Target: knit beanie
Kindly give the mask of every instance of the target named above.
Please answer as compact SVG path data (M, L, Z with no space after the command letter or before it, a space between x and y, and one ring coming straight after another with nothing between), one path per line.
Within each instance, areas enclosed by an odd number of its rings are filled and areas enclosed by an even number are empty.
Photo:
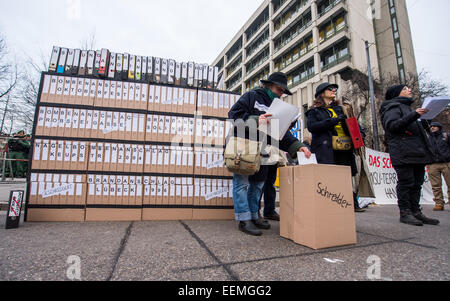
M390 100L399 96L402 91L406 85L395 85L397 86L393 86L387 89L386 96L386 100Z

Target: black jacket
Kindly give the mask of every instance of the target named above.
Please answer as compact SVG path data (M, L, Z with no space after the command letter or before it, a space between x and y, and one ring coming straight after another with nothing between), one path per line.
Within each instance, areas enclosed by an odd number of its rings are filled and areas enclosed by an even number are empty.
M339 154L333 150L332 141L332 137L338 135L334 127L341 122L345 131L346 135L350 136L346 123L344 121L346 117L341 106L333 105L331 108L335 111L339 118L332 118L332 114L326 107L317 108L313 108L306 112L307 122L307 127L312 136L311 150L316 156L319 164L338 164L343 163L342 158L344 157L346 164L345 165L351 166L353 176L357 175L357 168L355 158L353 151L338 152Z
M401 166L415 164L421 164L425 165L435 162L434 150L426 132L419 121L420 115L411 108L412 99L401 97L397 97L393 99L385 101L381 107L380 114L383 127L386 133L386 138L388 143L388 147L393 166Z
M234 105L229 112L229 118L235 121L240 120L245 122L250 119L254 119L256 125L260 116L266 114L272 103L272 101L265 90L261 88L245 93ZM293 158L297 158L297 152L299 148L304 147L304 145L288 131L281 141L279 141L279 145L280 149L290 154ZM262 166L260 172L254 176L250 177L250 180L258 182L265 181L268 169ZM267 143L271 144L270 136ZM235 130L233 135L237 136L237 132ZM293 127L296 124L292 124Z
M450 136L448 133L444 135L442 129L435 133L431 133L430 139L436 151L436 163L449 163L450 161Z

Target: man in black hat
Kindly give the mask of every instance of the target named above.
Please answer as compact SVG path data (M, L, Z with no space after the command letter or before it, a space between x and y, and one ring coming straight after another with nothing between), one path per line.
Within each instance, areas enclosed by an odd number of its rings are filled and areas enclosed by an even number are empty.
M261 166L260 171L251 177L235 174L233 184L233 195L236 221L239 221L239 229L245 233L256 236L263 235L259 229L270 229L270 224L266 221L261 219L259 215L260 204L259 204L263 190L268 174L268 166ZM274 99L280 98L285 94L292 95L287 86L287 77L282 73L275 73L269 76L268 80L261 80L262 86L243 95L230 110L229 114L229 118L235 121L235 126L241 121L255 120L254 124L258 126L269 123L271 115L267 113ZM308 158L311 156L310 150L297 139L288 131L281 141L279 141L279 148L284 151L289 153L293 158L297 158L297 152L304 152ZM250 128L247 131L255 133L258 129ZM269 136L266 143L271 144L271 140ZM233 135L238 135L236 128ZM274 212L267 212L267 214L273 214Z
M400 222L408 225L421 226L425 224L436 225L440 223L438 220L428 218L422 213L420 205L421 192L425 176L425 166L434 162L434 149L419 119L429 110L422 108L414 110L411 107L414 102L412 90L405 85L398 85L389 88L386 93L386 101L382 104L380 112L383 127L386 133L386 137L392 164L398 176L397 191L398 203L400 211Z
M430 165L429 166L429 176L433 191L434 196L434 200L436 204L433 210L436 211L444 211L445 202L442 187L442 176L447 184L448 190L448 194L450 197L450 141L448 133L443 133L443 126L438 122L433 122L430 129L431 133L430 138L436 150L437 158L436 162Z

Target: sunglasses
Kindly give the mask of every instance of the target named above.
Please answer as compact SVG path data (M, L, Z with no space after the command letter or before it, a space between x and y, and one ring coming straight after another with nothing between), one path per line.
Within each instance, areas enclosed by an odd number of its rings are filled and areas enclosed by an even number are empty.
M327 90L331 92L336 92L339 90L337 88L333 87L328 87Z

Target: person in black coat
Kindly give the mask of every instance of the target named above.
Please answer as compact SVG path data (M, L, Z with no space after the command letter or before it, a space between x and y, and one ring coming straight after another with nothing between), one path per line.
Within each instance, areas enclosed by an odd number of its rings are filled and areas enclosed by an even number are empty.
M282 73L274 73L266 80L262 81L263 87L256 89L245 94L234 104L229 113L229 118L234 120L234 135L243 138L252 138L256 132L257 134L259 125L270 123L270 119L271 115L266 113L269 109L274 99L279 98L284 94L292 95L287 86L287 77ZM246 234L258 236L263 233L258 229L269 229L270 225L267 221L263 220L259 217L260 201L264 186L269 170L268 166L262 165L258 173L250 177L237 174L234 175L233 186L233 195L236 221L239 221L239 229ZM279 143L279 148L284 151L289 153L293 158L297 158L297 152L305 152L306 156L310 158L311 154L307 148L288 131ZM246 137L241 137L240 131L242 127L246 128L245 133ZM269 137L267 137L267 144L275 144Z
M397 189L398 204L400 209L400 222L411 225L422 226L425 224L437 225L440 221L427 218L421 211L420 204L421 192L425 176L425 166L435 161L434 156L435 152L424 128L419 120L422 115L428 112L428 110L421 108L414 111L411 107L414 101L412 97L412 91L406 85L398 85L388 88L386 95L386 100L381 107L380 114L383 127L386 133L387 142L392 164L397 173L398 180Z
M445 203L442 186L442 178L444 178L448 188L448 195L450 195L450 141L448 133L443 133L443 126L438 122L431 123L430 135L430 139L432 143L436 150L437 159L436 162L428 166L429 168L429 176L433 191L434 196L434 200L436 205L433 210L436 211L444 211Z
M357 166L353 150L345 151L336 151L333 149L332 136L350 136L348 129L345 122L347 118L344 113L343 108L336 103L336 96L339 86L334 84L324 83L317 88L315 96L316 99L312 108L306 112L307 122L307 127L312 136L311 150L316 156L319 164L340 165L351 167L353 177L357 175ZM356 195L354 192L354 204L356 212L364 212L365 210L361 209Z

